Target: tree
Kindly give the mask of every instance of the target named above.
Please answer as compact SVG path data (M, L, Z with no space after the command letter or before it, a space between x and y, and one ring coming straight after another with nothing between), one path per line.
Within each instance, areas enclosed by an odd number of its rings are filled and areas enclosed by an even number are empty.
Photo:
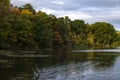
M113 26L113 25L110 24L105 22L97 22L93 24L91 24L91 29L92 33L94 36L94 41L95 45L100 45L105 46L106 45L110 46L111 45L115 42L117 41L117 37L118 37L116 32Z
M85 46L86 45L86 41L87 35L86 36L87 30L87 26L83 20L74 20L73 22L72 20L72 24L71 28L72 32L75 32L77 36L79 42L78 43L82 45L80 46L84 45Z
M34 15L36 13L35 9L33 7L29 2L28 4L26 4L21 7L18 8L22 11L23 10L28 10L28 11L33 13Z
M20 11L17 6L13 6L15 7L11 7L10 12L15 15L16 13L16 15L20 15Z
M0 26L0 40L1 42L0 47L2 47L7 48L8 46L8 45L5 40L5 37L7 36L5 36L8 32L9 28L11 25L11 23L9 23L9 16L10 4L10 0L0 0L0 23L1 21Z
M10 31L6 34L6 39L7 41L12 48L13 45L13 48L25 48L25 49L29 48L33 48L32 44L33 46L33 40L32 29L32 25L29 19L28 19L21 15L17 16L16 19L15 17L13 21L11 21L12 25L10 28L12 28L8 30Z
M52 38L53 34L51 26L52 22L53 21L49 21L51 20L50 17L45 13L40 11L36 13L33 22L34 20L35 25L34 23L34 32L35 36L34 39L37 44L38 42L38 47L42 48L47 47L53 46L52 45L52 43L53 39L52 41L53 36Z
M3 18L8 15L10 6L10 0L0 0L0 18Z

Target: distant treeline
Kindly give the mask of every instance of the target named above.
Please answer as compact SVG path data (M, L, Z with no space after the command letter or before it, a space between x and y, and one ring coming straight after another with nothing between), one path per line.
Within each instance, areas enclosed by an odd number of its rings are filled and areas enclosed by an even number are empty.
M77 20L72 21L68 16L62 17L57 18L57 17L51 14L49 14L49 15L44 12L40 11L36 12L34 8L33 8L31 4L26 4L21 7L13 6L11 5L9 0L0 0L0 48L3 49L33 49L50 48L60 46L58 47L67 46L71 46L69 47L76 46L82 47L103 46L108 47L112 46L117 45L120 43L120 32L117 32L114 28L110 23L102 22L97 22L93 24L90 24L86 23L82 20L77 19Z

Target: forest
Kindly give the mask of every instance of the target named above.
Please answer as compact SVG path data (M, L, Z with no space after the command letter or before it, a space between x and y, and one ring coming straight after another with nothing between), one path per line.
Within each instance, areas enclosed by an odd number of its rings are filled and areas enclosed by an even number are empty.
M46 13L39 10L40 11L36 11L31 4L24 4L24 5L20 7L11 5L10 2L10 0L0 0L0 49L26 49L31 50L47 48L62 47L70 47L79 46L79 48L96 47L109 47L116 46L120 44L120 32L115 30L113 25L109 23L105 22L96 22L92 24L89 24L84 21L79 19L73 20L70 19L69 16L59 17L59 18L52 14L46 14Z

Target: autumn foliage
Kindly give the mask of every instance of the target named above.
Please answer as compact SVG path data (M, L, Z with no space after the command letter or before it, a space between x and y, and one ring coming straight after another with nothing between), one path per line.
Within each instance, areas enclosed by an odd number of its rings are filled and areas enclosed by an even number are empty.
M68 16L62 17L57 18L57 17L51 14L49 15L44 12L40 11L36 12L34 8L33 8L31 4L26 4L21 7L13 6L10 5L10 1L8 0L2 0L0 3L0 46L1 49L34 49L45 48L49 48L57 46L67 46L71 47L76 46L76 45L81 47L96 46L107 46L118 45L120 40L120 33L115 31L114 27L110 23L102 22L98 22L91 24L87 24L82 20L77 19L77 20L72 21Z

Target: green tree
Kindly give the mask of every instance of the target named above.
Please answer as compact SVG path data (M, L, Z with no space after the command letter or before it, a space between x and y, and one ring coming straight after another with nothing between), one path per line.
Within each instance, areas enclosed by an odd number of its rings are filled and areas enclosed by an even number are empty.
M8 30L11 25L11 23L9 23L9 16L10 4L10 0L0 0L0 23L1 21L0 26L0 43L1 41L0 47L8 48L8 45L5 40L5 36L8 32Z
M0 0L0 18L3 18L8 15L8 14L10 7L10 0Z
M40 11L38 12L37 12L34 18L34 24L35 22L34 27L34 31L35 37L34 38L36 43L38 43L38 47L42 48L47 47L53 46L52 45L52 38L53 34L51 26L50 17L45 13Z
M92 23L91 28L92 33L94 36L94 41L95 45L99 45L103 46L108 45L109 46L113 44L113 43L117 41L117 37L118 37L116 32L113 26L113 25L110 24L105 22L97 22L93 24Z
M86 45L87 33L87 26L83 20L75 20L73 21L72 22L71 29L73 33L74 31L77 36L78 42L79 45L80 43L82 47L84 45L85 46Z
M16 47L23 48L28 49L26 48L30 49L28 48L33 48L33 40L32 29L32 25L29 19L28 19L21 15L20 15L16 17L15 17L13 21L11 21L12 25L10 28L12 29L9 29L9 31L6 36L6 40L8 40L8 42L12 48L13 45L13 48L18 48Z

